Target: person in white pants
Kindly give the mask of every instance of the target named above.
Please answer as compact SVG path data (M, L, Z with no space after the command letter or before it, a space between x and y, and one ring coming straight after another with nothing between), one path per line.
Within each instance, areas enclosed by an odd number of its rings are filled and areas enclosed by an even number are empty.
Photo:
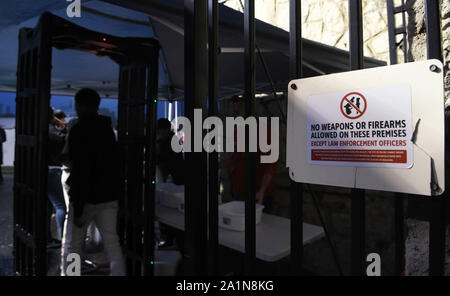
M70 173L70 169L66 166L62 166L62 172L61 181L63 189L64 197L65 202L67 211L66 212L65 221L64 225L62 238L61 255L61 266L60 264L61 272L61 277L66 275L68 250L71 243L72 237L71 233L72 235L73 214L71 214L70 223L69 222L69 209L73 213L73 209L70 209L70 204L68 192L69 190L67 183L68 178Z
M70 130L68 137L68 151L70 166L70 174L64 173L62 180L69 205L62 253L62 274L66 272L67 264L66 259L68 254L75 253L81 257L87 228L90 222L94 221L101 235L105 251L110 264L111 275L125 275L125 268L124 259L116 230L117 224L119 173L117 163L117 147L110 119L97 113L100 100L98 93L91 89L81 89L75 96L75 103L79 120Z
M68 211L68 227L72 229L68 230L71 234L70 243L68 243L67 254L73 253L82 254L83 250L84 242L86 231L91 221L94 221L101 235L108 260L110 265L111 275L116 276L121 276L125 275L125 270L123 256L116 230L117 215L118 205L118 201L112 201L112 202L96 204L86 204L81 218L85 221L82 227L78 227L73 224L74 215L70 213L74 212L72 208ZM65 267L67 269L67 261Z
M66 212L62 238L61 251L61 263L60 268L61 272L61 276L65 276L67 268L67 258L71 244L72 240L73 208L70 207L69 194L68 196L69 187L66 182L70 174L70 169L67 165L63 165L62 170L61 181L63 189L65 203L67 211ZM89 224L85 237L88 237L92 240L96 242L100 241L101 236L95 224L93 219ZM83 258L82 253L79 257ZM68 222L70 218L70 224Z

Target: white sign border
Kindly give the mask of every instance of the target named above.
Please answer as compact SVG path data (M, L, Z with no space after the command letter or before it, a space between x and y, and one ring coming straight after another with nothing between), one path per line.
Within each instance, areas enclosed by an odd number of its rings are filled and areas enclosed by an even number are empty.
M298 182L354 188L380 190L423 195L439 195L445 190L444 145L444 103L442 63L438 60L425 61L388 66L301 79L289 82L288 90L287 154L286 161L291 179ZM306 98L315 94L334 92L350 89L358 89L400 84L407 84L411 86L412 104L412 119L414 127L419 121L414 148L414 166L410 169L330 166L311 165L307 163L306 130ZM437 177L433 179L439 186L438 192L432 192L430 184L433 174ZM434 65L439 68L440 72L434 72L429 68ZM434 173L431 164L433 159L434 165Z

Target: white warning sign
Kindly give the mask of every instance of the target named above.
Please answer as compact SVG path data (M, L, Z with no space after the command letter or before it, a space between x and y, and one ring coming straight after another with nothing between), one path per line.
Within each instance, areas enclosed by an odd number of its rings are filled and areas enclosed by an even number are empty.
M372 167L409 168L413 167L413 144L411 140L413 135L411 92L409 85L396 85L365 89L359 89L308 96L307 101L307 129L308 163L315 165L357 166Z

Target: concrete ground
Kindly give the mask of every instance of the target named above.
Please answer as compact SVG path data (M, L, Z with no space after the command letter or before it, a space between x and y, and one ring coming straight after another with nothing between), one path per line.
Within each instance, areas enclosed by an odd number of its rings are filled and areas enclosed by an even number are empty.
M13 272L13 172L3 172L4 181L0 186L0 276L10 276ZM96 263L98 267L94 270L87 272L82 271L82 275L90 276L109 275L109 265L105 254L101 244L93 240L86 241L85 255L85 259ZM60 248L48 248L47 256L48 262L48 275L57 277L60 273L59 267L60 263ZM167 266L160 266L157 262L157 269L159 274L164 275L169 275L172 271L167 272ZM56 226L53 219L51 227L54 238L56 235ZM180 256L177 254L172 255L170 251L162 255L166 257L175 257ZM164 260L171 261L171 258L164 258ZM155 230L158 232L158 228Z
M4 182L0 186L0 276L7 276L12 275L13 269L13 172L3 172ZM107 265L106 258L102 249L97 247L93 244L88 244L86 259L90 260L99 264L101 266L94 271L85 275L105 275L109 273L109 269ZM59 275L60 248L52 249L48 249L48 275ZM52 231L55 232L55 228L53 224Z

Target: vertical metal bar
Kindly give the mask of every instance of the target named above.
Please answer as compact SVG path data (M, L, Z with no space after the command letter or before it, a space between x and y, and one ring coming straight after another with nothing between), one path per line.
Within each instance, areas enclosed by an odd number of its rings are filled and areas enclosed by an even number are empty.
M136 162L135 139L135 119L137 118L136 113L136 103L134 99L136 96L136 87L134 83L136 80L136 69L130 66L128 80L129 85L127 101L128 103L128 125L127 143L128 147L127 154L128 154L127 161L128 172L127 173L127 199L129 215L128 228L128 233L127 233L129 245L131 249L131 274L135 276L141 275L136 254L138 249L137 245L139 240L136 236L136 222L140 220L137 212L136 197L137 196L136 189L137 185L136 182L137 176L136 178L137 171Z
M405 11L405 1L403 0L401 1L402 13L402 24L404 29L403 38L403 49L404 59L404 63L408 62L408 46L407 33Z
M144 177L145 169L144 165L145 163L145 150L144 148L145 144L144 140L145 126L145 116L146 81L146 67L142 65L136 66L136 79L135 86L137 90L135 102L137 105L136 112L137 116L135 119L136 123L136 150L138 155L137 160L138 160L137 167L138 173L136 182L138 190L137 198L136 210L139 218L138 223L135 224L135 229L137 250L136 255L139 256L137 262L139 275L143 274L145 265L143 264L146 258L143 256L145 252L145 244L144 246L145 237L143 236L145 211L144 205L145 199Z
M302 63L302 34L301 11L301 0L290 0L290 6L289 10L290 16L290 70L290 79L296 79L301 78L303 74Z
M353 275L364 275L365 253L365 191L360 189L352 189L351 194L351 221L352 235L351 250L352 262L351 266ZM362 14L362 0L348 0L349 12L349 22L350 44L350 70L363 69L363 37Z
M291 271L292 275L300 275L302 270L303 248L303 184L291 180L290 193L291 205L290 209L291 229Z
M41 30L39 56L39 62L36 75L38 80L37 84L38 92L35 108L38 108L38 119L39 124L36 144L37 156L36 162L37 168L37 196L36 208L31 210L35 212L35 224L34 240L36 247L34 254L35 258L35 275L47 275L47 251L46 247L47 235L47 224L40 221L45 221L47 213L48 191L47 185L48 171L48 163L47 159L48 145L48 132L49 118L47 116L50 104L51 59L52 52L51 33L51 15L46 13L41 16Z
M361 69L364 67L363 62L363 36L362 13L362 0L349 0L348 4L349 8L349 23L350 45L350 69L353 70Z
M153 275L154 271L154 267L153 263L155 260L154 252L155 242L154 218L155 214L155 182L156 160L156 131L157 109L157 103L156 101L158 89L158 79L159 75L158 70L159 52L158 48L155 48L150 65L149 64L147 75L147 84L146 103L147 107L146 118L146 135L145 160L145 185L144 214L144 275Z
M351 194L351 237L352 235L351 244L351 254L352 258L351 262L352 275L364 275L365 251L365 191L361 189L352 189Z
M218 275L219 244L218 229L218 197L219 193L218 164L218 152L216 151L209 154L209 275ZM208 116L218 116L218 33L218 0L209 0L208 11L208 15L209 21L208 26L209 48L209 73L209 109Z
M291 209L290 215L291 221L291 266L293 275L300 275L302 266L303 244L303 185L294 181L291 181L290 199ZM290 6L289 10L290 18L290 80L297 79L302 77L302 41L301 18L301 0L290 0Z
M119 73L119 86L118 109L118 146L120 175L120 180L119 217L118 226L120 234L121 244L123 246L128 250L127 239L126 241L128 217L126 197L127 193L126 189L127 167L126 163L127 159L127 148L126 141L128 116L127 105L125 102L127 98L128 88L128 77L127 70L122 66L120 66ZM128 254L126 254L127 272L129 271L128 264Z
M140 276L142 271L141 265L138 259L142 254L141 252L142 242L142 228L140 230L142 214L142 181L143 163L141 146L138 140L140 136L140 126L143 120L140 115L141 107L140 102L144 97L142 94L141 84L140 69L139 67L131 67L131 77L130 81L131 85L129 98L130 104L129 112L130 112L128 133L129 137L129 148L128 153L130 169L129 176L127 181L129 196L128 195L129 200L132 205L131 219L130 223L133 249L134 263L133 271L134 275Z
M136 119L137 123L136 128L136 149L138 153L138 160L139 162L137 166L138 170L137 187L138 185L138 197L137 210L139 214L139 221L136 226L135 230L137 239L137 243L138 249L137 254L139 257L138 263L140 268L139 271L139 276L144 274L146 258L144 257L145 251L145 239L143 232L145 227L144 223L146 214L144 206L146 198L145 195L145 183L147 180L143 179L146 177L145 172L145 149L146 105L147 66L139 65L136 69L137 80L135 86L138 90L136 101L137 105L137 115Z
M433 276L444 275L445 255L446 225L446 205L447 193L443 196L434 196L430 198L431 204L430 232L429 249L429 275ZM427 38L427 53L428 59L437 59L442 61L442 44L441 31L440 8L440 0L426 0L425 3L426 18ZM444 157L447 158L447 150Z
M22 259L20 249L20 240L18 236L17 231L21 221L21 202L22 190L17 187L19 183L24 183L22 176L24 159L23 161L23 145L19 138L22 134L23 111L22 107L24 103L23 93L24 85L23 86L24 78L24 66L23 51L22 51L24 35L25 35L24 29L19 30L19 38L18 69L16 99L16 122L15 137L16 141L15 145L14 164L15 167L14 172L14 185L13 189L14 195L13 212L14 210L13 220L14 242L13 246L14 270L13 269L14 274L20 274L21 272L20 268Z
M128 151L129 147L128 142L129 105L128 101L130 88L129 84L130 78L130 71L129 67L121 67L121 82L119 95L122 94L119 98L119 109L122 113L119 114L119 127L118 138L123 144L121 148L123 164L122 170L123 176L122 184L123 188L122 192L124 193L123 197L124 213L124 244L126 251L126 261L127 275L133 275L132 258L129 257L131 249L129 224L130 222L130 203L128 197L128 186L127 184L129 176L128 174L129 170Z
M405 270L405 251L404 228L404 195L400 193L396 193L394 199L394 218L395 250L395 268L394 266L395 275L402 275Z
M390 64L397 64L397 53L396 38L395 29L396 27L395 20L394 5L393 0L386 0L387 4L387 8L388 28L389 42L389 46Z
M202 139L203 133L202 129L198 130L195 128L194 115L195 109L202 110L201 123L206 109L207 83L207 1L184 0L185 43L185 94L186 116L194 125L191 135L192 137L192 143L191 152L185 153L186 167L189 167L189 173L185 172L186 185L185 186L185 253L187 261L188 273L199 275L205 274L207 270L207 229L207 225L206 154L200 146L200 152L193 151L196 145L201 145L197 139Z
M402 275L405 269L405 252L404 229L404 195L400 193L396 193L394 199L394 218L395 248L395 262L394 271L395 275ZM393 0L387 0L388 31L389 33L389 42L390 64L393 65L398 63L397 47L396 42L396 35L395 12ZM405 49L406 47L406 33L403 38L404 54L404 61L407 62ZM404 12L402 12L403 18L403 26L405 23L404 16ZM404 4L402 0L402 5Z
M274 82L270 74L270 72L261 51L259 47L256 47L256 50L262 66L263 66L264 71L271 87L274 98L277 104L278 108L280 112L280 116L282 120L282 122L286 123L286 115L284 114L282 106L280 101L278 98L275 87Z
M130 67L130 84L128 100L129 104L128 131L128 160L127 164L129 168L127 182L127 199L129 206L130 214L129 227L129 231L127 234L130 238L129 242L132 247L133 258L132 269L132 275L141 275L141 266L140 266L136 256L139 252L142 235L139 229L141 214L141 199L137 197L142 197L142 193L140 185L142 184L139 177L142 171L142 161L139 148L139 145L136 140L139 136L139 112L139 107L138 99L140 94L139 83L139 67Z
M428 59L437 59L442 61L442 44L441 31L440 8L440 0L426 0L425 3L426 17L427 39L427 53Z
M245 168L246 187L245 212L245 273L249 275L254 273L254 263L256 259L256 234L255 215L256 201L255 203L256 191L255 168L256 160L255 153L249 151L249 129L247 124L246 129L245 138L246 170ZM254 0L245 0L244 15L244 31L245 81L245 118L254 116L255 108L255 104L254 100L255 96L255 5Z

